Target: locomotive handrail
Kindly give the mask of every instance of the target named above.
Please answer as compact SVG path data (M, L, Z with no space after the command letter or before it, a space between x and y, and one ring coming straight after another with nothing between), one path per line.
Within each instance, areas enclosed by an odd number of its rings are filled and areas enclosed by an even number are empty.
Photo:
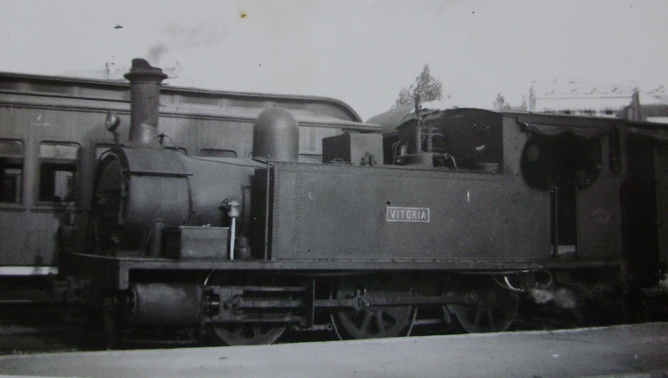
M273 165L270 160L269 156L267 156L266 165L266 179L265 210L264 241L264 249L263 253L265 261L269 260L269 240L268 242L269 234L269 229L270 217L269 213L270 209L270 198L271 176L271 169Z

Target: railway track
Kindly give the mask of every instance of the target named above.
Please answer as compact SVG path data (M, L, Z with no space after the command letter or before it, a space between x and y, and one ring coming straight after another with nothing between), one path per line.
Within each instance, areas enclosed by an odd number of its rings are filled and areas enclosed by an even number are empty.
M17 354L70 352L82 350L84 336L81 325L81 315L79 311L63 305L39 301L0 301L0 354ZM510 331L567 329L582 326L603 325L616 324L610 321L591 320L583 323L583 313L578 311L574 312L548 312L541 306L539 311L535 308L524 308L515 320ZM205 332L166 332L161 335L159 329L152 334L140 334L128 339L124 339L120 349L148 349L206 346L216 345ZM337 340L336 334L328 329L314 332L287 332L278 343L294 343L316 341ZM418 336L438 334L464 333L455 326L446 327L424 321L415 325L411 330L411 336Z
M35 290L29 292L16 290L0 298L0 355L14 354L53 353L97 349L87 344L82 325L82 310L50 301L44 292ZM522 301L518 312L514 319L509 331L550 330L609 325L624 324L621 311L605 311L599 308L585 306L573 310L559 309L553 306L536 305L529 301ZM124 338L119 346L120 349L151 349L218 345L205 330L171 330L156 328L152 332L136 333ZM443 319L443 312L435 311L414 317L410 331L410 336L438 335L464 332L453 317L448 325L437 321ZM295 329L288 331L279 339L277 343L292 343L335 340L339 337L331 328L323 327L318 331L299 331ZM661 297L638 302L638 308L645 308L644 316L634 316L636 322L668 321L668 303ZM652 316L652 312L661 316Z

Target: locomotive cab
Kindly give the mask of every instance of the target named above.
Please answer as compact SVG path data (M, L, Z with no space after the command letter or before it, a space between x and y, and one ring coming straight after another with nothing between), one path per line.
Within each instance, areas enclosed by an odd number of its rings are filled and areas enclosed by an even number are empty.
M385 164L392 165L420 166L428 168L438 168L458 171L501 172L503 163L502 140L502 120L498 113L477 109L461 109L439 110L419 109L412 113L394 115L389 118L381 116L372 117L368 122L377 122L384 126L383 145Z
M563 256L569 254L575 254L577 249L579 220L578 213L578 196L580 192L592 186L598 179L602 169L601 135L588 138L564 131L556 135L547 135L535 131L530 133L529 139L523 149L521 161L521 169L524 180L533 189L550 192L552 232L551 239L555 254ZM611 215L600 213L600 221L605 221Z

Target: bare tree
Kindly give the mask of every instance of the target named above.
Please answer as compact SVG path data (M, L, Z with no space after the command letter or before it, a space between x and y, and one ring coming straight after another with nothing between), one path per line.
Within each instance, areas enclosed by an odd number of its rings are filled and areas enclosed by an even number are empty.
M511 106L506 101L504 96L500 93L499 93L494 103L494 109L498 111L504 111L511 110Z
M442 82L431 75L428 64L425 64L421 73L409 87L402 88L393 108L397 108L406 105L413 105L417 96L419 96L421 100L419 101L427 101L442 100Z

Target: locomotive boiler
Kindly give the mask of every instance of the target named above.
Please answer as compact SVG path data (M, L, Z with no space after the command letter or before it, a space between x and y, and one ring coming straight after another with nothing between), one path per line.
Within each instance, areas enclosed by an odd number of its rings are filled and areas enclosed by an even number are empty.
M369 121L385 128L385 133L347 133L323 139L323 163L301 161L299 153L299 123L290 110L269 105L258 116L253 129L253 150L251 159L190 157L160 145L157 128L160 88L164 73L140 59L125 77L131 82L132 110L129 142L116 145L100 157L83 251L68 253L61 264L63 272L88 282L87 306L91 324L104 325L108 346L114 346L126 333L160 329L205 330L222 344L271 344L287 329L305 330L332 329L342 338L391 337L410 333L417 327L434 324L448 328L456 323L469 332L503 331L510 326L524 297L570 310L592 301L615 307L631 277L657 274L660 259L667 257L663 243L648 252L629 249L623 241L634 235L624 233L624 206L632 208L640 198L619 201L627 177L636 173L627 164L641 158L623 149L628 128L619 122L525 114L503 114L475 109L424 111L418 107L409 117L380 116ZM636 124L637 142L658 149L665 147L662 127ZM106 124L115 133L117 122L113 113ZM665 240L665 229L651 235L657 240ZM654 203L655 212L666 213Z
M213 258L234 258L234 253L240 246L247 249L237 258L250 258L247 239L235 244L237 238L247 238L251 213L250 200L251 178L254 171L265 166L253 160L199 158L186 156L176 151L165 150L158 142L157 126L160 83L166 76L158 69L151 67L144 61L136 60L131 71L126 76L131 82L133 108L128 146L119 146L106 153L99 164L92 222L92 236L97 254L116 256L163 256L163 251L170 255L173 241L179 243L181 233L199 234L204 238L229 238L230 244L222 243L213 248L181 250L177 248L174 257L186 259ZM285 110L273 107L260 114L254 132L254 157L296 161L298 154L298 122ZM115 120L112 114L108 126L113 129ZM231 228L228 235L221 228Z

